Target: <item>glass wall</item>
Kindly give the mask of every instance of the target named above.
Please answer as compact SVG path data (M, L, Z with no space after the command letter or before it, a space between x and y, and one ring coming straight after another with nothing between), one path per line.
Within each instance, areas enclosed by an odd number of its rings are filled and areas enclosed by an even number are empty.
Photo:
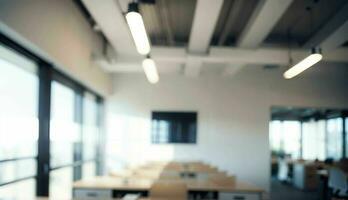
M0 199L7 199L20 198L26 195L26 199L33 199L35 195L36 158L37 154L38 128L38 87L39 82L37 74L37 68L36 64L22 56L0 45L0 136L0 186ZM24 188L21 192L17 189Z
M323 160L326 158L325 147L325 120L321 120L319 121L314 121L304 122L303 125L303 142L302 140L303 148L303 158L309 160L314 160L316 159Z
M342 158L342 153L343 135L343 131L342 126L343 128L343 122L342 118L335 118L327 120L327 157L332 158L336 160L338 160Z
M284 142L283 141L284 147L284 151L288 154L290 154L292 158L296 159L300 158L301 138L301 124L297 121L284 121L283 123L283 127L282 127Z
M296 121L272 121L270 124L270 142L273 153L278 154L284 154L289 155L294 159L296 159L300 157L301 139L301 126L300 122Z
M318 122L317 120L316 127L317 136L316 138L317 142L316 149L316 155L317 159L321 160L325 160L326 156L326 121L324 120L319 120Z
M280 120L271 121L270 126L270 144L273 153L291 155L293 159L300 158L301 147L302 149L302 158L308 160L324 160L328 158L331 158L337 161L343 157L343 118L338 116L337 118L327 119L313 120L302 122L302 138L301 135L301 130L300 121L278 121ZM345 139L347 145L348 139L347 134ZM345 150L348 156L347 146ZM347 133L348 129L347 126L345 126ZM348 122L347 118L344 119Z

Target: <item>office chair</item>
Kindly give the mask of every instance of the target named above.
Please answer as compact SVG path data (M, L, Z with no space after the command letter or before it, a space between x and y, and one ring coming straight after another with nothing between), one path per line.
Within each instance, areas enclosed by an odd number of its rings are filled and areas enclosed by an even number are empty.
M348 187L347 176L342 170L338 168L333 167L329 169L329 176L328 185L332 190L333 195L337 197L348 197Z
M149 194L150 198L154 198L176 200L185 200L189 199L187 194L188 192L186 183L179 181L157 181L155 182L154 182L150 190Z

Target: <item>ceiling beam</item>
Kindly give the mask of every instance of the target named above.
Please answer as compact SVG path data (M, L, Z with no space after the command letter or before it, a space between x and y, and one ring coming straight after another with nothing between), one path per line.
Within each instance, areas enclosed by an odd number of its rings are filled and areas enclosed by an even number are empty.
M282 16L293 1L294 0L260 0L248 22L246 26L239 37L237 42L237 46L245 48L254 48L259 46L264 40L271 31L275 25Z
M214 33L215 27L223 4L223 0L213 0L215 1L207 0L198 0L196 5L193 23L191 30L189 42L188 47L188 52L194 54L206 54L208 51L213 33ZM195 75L199 75L200 67L201 66L197 67L197 63L193 62L189 62L185 67L185 74L192 75L191 71L196 71Z
M238 72L238 69L246 65L274 65L287 66L289 63L289 52L287 48L264 48L252 49L228 47L211 47L209 54L203 55L193 55L188 53L184 47L166 47L152 46L152 56L155 61L159 63L165 63L181 65L192 62L192 66L197 66L197 63L216 63L225 64L236 69L232 69L227 72L233 74ZM134 72L142 70L141 66L141 59L138 60L133 58L127 58L120 60L119 58L112 66L104 67L112 71L132 71ZM329 62L333 62L348 63L348 48L338 48L325 54L322 61ZM302 49L294 49L291 53L295 63L307 56L309 52ZM193 68L191 72L193 75L198 72Z
M228 14L227 18L219 39L218 44L220 46L224 45L229 34L230 33L235 21L239 20L238 13L239 13L238 11L242 9L243 2L246 2L243 0L234 0L236 1L232 1L232 3L230 11Z
M221 75L225 76L229 76L227 77L233 76L239 72L240 70L240 69L244 67L244 64L239 64L237 63L233 64L229 63L225 68L223 74Z
M99 0L82 0L83 3L101 29L103 33L107 39L112 45L116 52L117 56L136 56L137 52L132 38L124 17L120 6L118 1L112 0L103 0L102 4Z
M186 63L188 58L194 56L195 59L199 59L203 62L221 63L242 64L269 64L280 65L285 66L289 64L289 50L286 48L263 47L263 48L254 49L231 47L211 47L209 54L205 55L193 55L186 52L184 48L174 47L176 48L162 47L158 47L154 46L153 48L152 55L155 60L164 61L178 62L182 63ZM331 62L335 62L348 63L348 48L339 48L329 52L323 57L323 61ZM302 49L294 49L290 52L294 62L301 60L306 57L309 53L309 51Z
M170 46L174 46L175 45L173 33L171 26L167 1L157 1L158 6L156 7L158 8L157 10L160 16L159 20L164 28L168 45Z
M276 24L286 11L293 1L294 0L260 0L256 7L247 24L241 33L237 41L237 46L243 48L255 48L259 47L271 31ZM238 69L233 69L234 73L230 73L229 67L234 65L228 65L223 72L223 75L232 75L236 74L237 70L241 69L244 67L239 65Z
M185 75L189 77L198 77L200 74L200 69L203 63L201 58L199 56L189 55L188 57L187 55L186 62Z
M337 48L343 44L347 41L348 41L348 3L340 9L337 14L328 21L320 30L305 43L304 47L309 48L316 46L320 46L324 51L329 51L333 49Z

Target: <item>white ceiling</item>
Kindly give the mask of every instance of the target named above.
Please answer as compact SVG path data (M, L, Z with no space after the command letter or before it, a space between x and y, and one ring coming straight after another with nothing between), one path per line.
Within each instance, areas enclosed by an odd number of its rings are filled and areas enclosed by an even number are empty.
M151 55L156 62L160 74L181 74L196 78L202 74L210 73L231 76L235 74L244 67L250 65L276 65L285 66L289 65L289 52L287 48L271 47L264 47L262 44L273 28L292 4L295 0L259 0L249 20L237 40L236 46L232 47L211 46L211 42L214 32L224 1L220 0L213 1L209 0L197 0L189 41L187 47L160 46L152 46L152 50ZM141 62L143 57L138 54L136 50L123 14L127 11L127 6L130 0L105 0L101 2L98 0L82 0L83 4L100 27L102 32L110 43L109 53L103 57L95 58L93 60L110 73L127 73L142 72ZM323 47L324 61L331 62L341 62L348 63L348 48L342 48L342 44L348 40L348 2L323 28L309 40L311 46L318 45ZM308 48L293 49L291 53L295 61L301 59L307 55Z

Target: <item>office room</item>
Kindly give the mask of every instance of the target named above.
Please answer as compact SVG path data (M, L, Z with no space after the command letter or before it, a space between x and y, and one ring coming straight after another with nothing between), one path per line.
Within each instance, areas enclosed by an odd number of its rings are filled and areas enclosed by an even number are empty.
M333 200L348 199L348 17L348 0L0 0L0 200L236 200Z

